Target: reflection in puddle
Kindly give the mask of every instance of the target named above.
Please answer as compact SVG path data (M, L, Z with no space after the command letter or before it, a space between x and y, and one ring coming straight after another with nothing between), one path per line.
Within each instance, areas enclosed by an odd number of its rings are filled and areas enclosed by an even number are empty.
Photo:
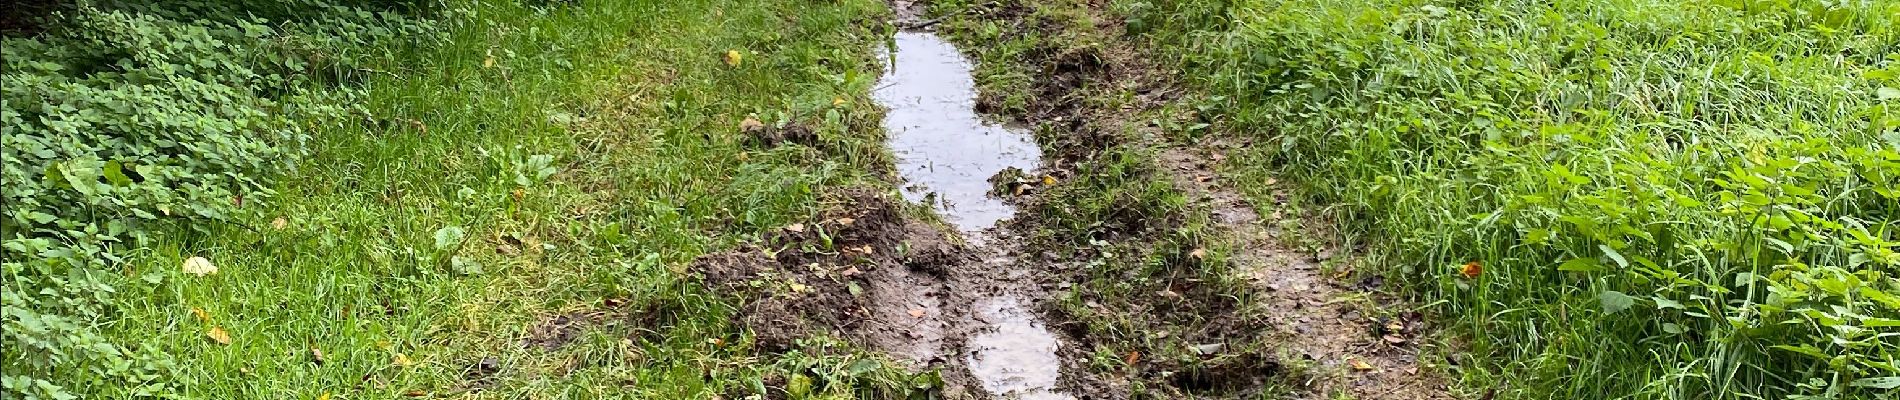
M898 159L897 168L906 182L905 196L912 201L926 202L979 246L984 232L1015 212L1013 207L989 195L989 177L1007 168L1034 170L1042 157L1032 138L1024 132L984 121L973 110L975 94L970 65L952 45L930 33L901 32L896 35L896 57L874 96L889 109L885 122L890 148ZM987 325L967 343L966 365L985 390L1001 398L1029 400L1068 400L1074 397L1056 392L1061 362L1056 353L1060 343L1017 298L1005 296L983 300L975 314Z

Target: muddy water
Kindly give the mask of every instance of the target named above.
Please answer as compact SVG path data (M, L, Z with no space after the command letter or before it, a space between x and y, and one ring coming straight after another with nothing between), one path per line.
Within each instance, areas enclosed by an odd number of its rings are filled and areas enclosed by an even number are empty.
M1024 132L986 121L974 112L975 90L970 76L971 66L952 45L930 33L901 32L896 35L897 53L892 67L873 95L890 110L884 122L890 135L888 144L898 159L898 171L906 180L905 196L912 201L931 203L941 215L967 233L979 232L1012 215L1015 209L1000 200L987 195L991 188L987 178L1006 168L1013 167L1027 171L1037 166L1041 155L1032 138Z
M971 76L971 65L952 45L931 33L902 31L896 35L893 62L874 95L889 111L885 119L891 149L898 159L898 170L905 181L905 195L910 201L926 202L962 232L971 243L981 246L987 230L1015 213L1014 207L988 195L992 187L987 178L1009 167L1029 171L1039 164L1040 151L1026 132L983 120L973 109L976 95ZM1061 361L1055 353L1061 343L1029 310L1023 300L1005 291L970 305L982 325L964 346L963 363L985 391L1001 398L1028 400L1065 400L1074 398L1056 391ZM1003 271L1015 269L1003 264L992 268Z

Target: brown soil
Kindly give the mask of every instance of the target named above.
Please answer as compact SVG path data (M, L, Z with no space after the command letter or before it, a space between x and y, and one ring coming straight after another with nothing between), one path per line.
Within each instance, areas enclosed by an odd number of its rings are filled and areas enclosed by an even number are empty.
M904 218L893 201L885 195L859 189L840 195L818 223L788 225L770 234L763 241L732 251L701 256L690 268L715 291L737 294L746 300L736 318L754 333L757 347L774 352L789 350L797 339L816 334L836 334L901 357L920 367L940 363L946 344L946 320L959 319L939 305L957 293L944 291L946 267L967 261L948 238L929 225Z

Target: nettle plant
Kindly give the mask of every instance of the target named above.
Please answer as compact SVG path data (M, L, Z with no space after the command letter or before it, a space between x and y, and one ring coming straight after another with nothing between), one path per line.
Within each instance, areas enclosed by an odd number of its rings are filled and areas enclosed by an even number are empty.
M291 168L302 153L309 122L362 114L342 104L352 93L332 86L364 73L362 64L380 57L375 49L427 39L431 24L401 15L318 3L274 4L276 11L301 11L276 20L258 18L227 2L85 2L48 20L48 32L34 37L6 38L0 47L5 77L0 78L1 168L0 199L6 212L0 222L0 252L5 284L0 290L0 323L4 328L0 394L26 399L164 395L177 387L166 379L175 362L154 347L114 343L93 328L113 315L116 295L154 291L169 276L166 271L137 271L133 277L121 268L130 252L160 234L240 218L246 206L270 198L270 177Z

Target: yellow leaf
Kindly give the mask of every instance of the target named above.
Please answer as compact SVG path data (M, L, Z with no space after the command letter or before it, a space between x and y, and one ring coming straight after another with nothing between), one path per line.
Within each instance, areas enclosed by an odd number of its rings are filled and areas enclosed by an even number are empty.
M280 216L273 220L271 224L274 229L281 230L287 228L288 220L284 217Z
M846 100L841 97L835 97L833 102L832 103L833 106L841 106L845 104L846 104Z
M495 59L492 49L486 53L486 57L483 62L483 68L492 68L495 64Z
M227 345L231 344L232 340L228 332L221 327L212 327L207 331L206 336L217 344L223 345Z
M1042 179L1042 183L1046 186L1050 186L1054 185L1058 182L1054 177L1049 175L1045 175Z
M743 56L738 50L728 50L725 54L724 60L727 65L734 67L740 66Z
M413 362L405 355L401 353L396 353L393 358L393 362L396 366L403 367L407 367L413 365Z
M195 307L191 309L191 313L199 320L202 322L209 322L210 318L209 319L208 313L201 308L195 308Z
M330 392L326 392L321 394L321 395L317 397L317 400L330 400L332 396Z
M204 257L195 256L187 259L183 265L183 272L201 277L204 276L214 274L218 271L217 267Z
M1368 363L1359 359L1355 358L1349 360L1349 363L1352 368L1357 371L1369 371L1374 369L1374 367Z

